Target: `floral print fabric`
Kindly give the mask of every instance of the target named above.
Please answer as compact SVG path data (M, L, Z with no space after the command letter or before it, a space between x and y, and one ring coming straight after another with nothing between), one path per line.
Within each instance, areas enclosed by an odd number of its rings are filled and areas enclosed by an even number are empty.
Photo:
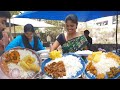
M83 49L87 44L88 42L85 36L83 35L78 37L77 37L67 41L62 45L62 49L63 53L75 52L79 50L83 50Z

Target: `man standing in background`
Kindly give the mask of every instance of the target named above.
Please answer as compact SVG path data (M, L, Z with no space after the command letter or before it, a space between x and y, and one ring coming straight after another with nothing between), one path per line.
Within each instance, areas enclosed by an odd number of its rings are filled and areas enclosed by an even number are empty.
M50 47L51 42L51 38L48 34L47 38L47 42L49 45Z
M4 51L5 47L7 46L10 41L10 39L7 32L4 31L6 27L6 25L7 19L11 18L11 15L9 11L0 11L0 57Z
M87 46L88 50L91 50L92 44L92 39L89 35L90 32L87 30L85 30L84 33L85 37L87 38L88 42Z

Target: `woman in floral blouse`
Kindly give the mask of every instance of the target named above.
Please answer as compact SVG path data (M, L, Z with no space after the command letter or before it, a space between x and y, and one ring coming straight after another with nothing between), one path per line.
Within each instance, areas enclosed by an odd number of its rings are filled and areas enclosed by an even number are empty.
M84 50L82 49L86 48L86 46L88 42L85 36L84 35L80 36L81 35L77 32L76 31L78 23L78 19L76 15L72 14L71 14L67 16L65 20L65 25L67 33L63 33L58 36L56 40L53 44L51 48L51 51L56 50L61 44L63 54L64 53L75 52L79 50Z

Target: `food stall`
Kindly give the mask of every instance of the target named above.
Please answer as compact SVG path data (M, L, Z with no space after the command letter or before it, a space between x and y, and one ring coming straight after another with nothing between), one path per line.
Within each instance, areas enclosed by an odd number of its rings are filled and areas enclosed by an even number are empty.
M56 50L51 52L47 51L46 52L42 51L36 52L32 50L28 49L18 48L14 48L9 51L5 52L0 58L0 78L12 79L118 79L120 75L120 57L117 55L111 52L99 51L95 52L87 50L79 51L72 53L72 52L70 53L62 54L62 52ZM43 54L43 53L47 53L48 54ZM116 40L116 44L117 46L117 42Z
M73 53L72 52L70 53L62 54L62 52L56 50L49 52L49 50L41 50L37 52L34 51L30 49L22 48L14 48L4 53L0 58L0 79L118 79L120 75L120 57L117 55L111 52L99 51L94 52L89 50L78 51Z

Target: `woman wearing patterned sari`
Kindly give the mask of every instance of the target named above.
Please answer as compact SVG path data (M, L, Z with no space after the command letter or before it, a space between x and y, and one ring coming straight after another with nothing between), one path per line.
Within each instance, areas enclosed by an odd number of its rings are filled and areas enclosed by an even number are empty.
M78 23L78 19L76 15L72 14L71 14L67 16L65 20L65 25L67 33L63 33L58 36L56 40L51 47L51 51L56 50L61 44L63 54L66 53L72 52L76 52L76 51L85 49L88 42L85 36L84 35L80 36L78 32L76 32L77 27Z

